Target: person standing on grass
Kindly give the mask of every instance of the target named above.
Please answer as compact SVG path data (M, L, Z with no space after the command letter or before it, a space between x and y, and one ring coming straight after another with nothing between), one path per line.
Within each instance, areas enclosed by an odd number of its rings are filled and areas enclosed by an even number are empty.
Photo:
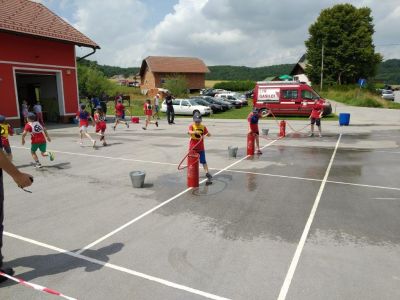
M264 115L256 108L253 108L253 111L249 114L247 119L249 124L248 129L248 134L253 134L255 137L255 141L257 149L257 154L261 155L262 153L260 149L259 142L259 128L258 126L259 118L266 117L271 113L269 112Z
M174 114L173 99L176 99L168 92L165 98L165 100L167 108L167 114L168 124L175 124L174 121Z
M314 135L314 124L316 124L318 128L319 136L320 137L322 137L321 124L321 120L323 113L323 104L321 103L317 100L315 100L312 109L311 114L309 118L311 121L311 133L308 135L311 137L315 136Z
M0 132L2 144L2 147L0 147L0 151L3 150L10 161L12 161L13 157L12 156L12 152L9 141L8 136L12 136L14 133L12 126L6 122L6 118L2 115L0 115Z
M32 184L33 180L31 175L20 172L4 154L1 150L0 151L0 271L6 274L11 276L14 274L14 270L12 268L8 268L3 265L3 257L2 253L3 239L3 233L4 225L3 227L4 215L4 199L3 176L3 170L11 176L19 188L24 188L29 186ZM4 282L8 279L6 277L0 276L0 283ZM0 149L1 149L3 145L0 138Z
M125 107L122 103L122 99L119 99L116 106L115 107L115 111L116 119L115 123L113 127L113 130L115 130L117 125L123 123L121 124L125 124L128 129L129 127L129 123L124 120L125 118Z
M33 110L36 115L37 121L43 126L44 126L44 122L43 118L42 107L40 103L40 101L37 101L35 105L33 106Z
M95 148L96 142L90 135L88 132L89 122L90 119L93 123L93 126L95 126L93 119L90 114L86 111L86 107L85 103L80 105L80 109L76 114L76 119L79 120L80 143L80 145L83 145L83 138L84 134L92 143L94 149Z
M153 118L157 120L160 120L159 111L160 94L158 92L154 98L154 111Z
M31 154L37 168L41 168L42 166L35 152L39 149L43 157L49 157L50 161L54 161L54 153L46 151L47 145L46 140L51 143L51 139L48 134L46 129L38 122L36 121L36 117L33 113L29 113L27 118L28 122L24 127L24 131L22 135L22 145L25 145L25 138L28 133L32 134L31 135Z
M153 115L151 101L150 99L147 99L144 104L144 113L146 118L145 122L145 126L141 128L146 131L148 124L153 124L153 121L152 123L151 119ZM158 123L156 120L154 124L158 127Z
M105 138L106 122L106 118L101 106L98 106L94 115L94 120L96 125L95 130L96 134L100 135L100 141L104 142L103 143L103 146L107 146L107 144Z
M206 160L204 142L204 137L209 137L211 136L206 127L202 123L202 119L201 115L195 114L193 118L194 123L189 126L188 134L190 135L189 150L195 150L199 155L199 160L205 170L208 181L211 181L212 176L209 172L208 166Z

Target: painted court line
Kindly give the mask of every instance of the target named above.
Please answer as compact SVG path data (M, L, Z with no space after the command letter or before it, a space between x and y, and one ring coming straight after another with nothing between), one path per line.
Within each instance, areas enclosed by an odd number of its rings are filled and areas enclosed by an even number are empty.
M176 289L188 292L189 293L198 295L209 299L222 300L230 300L227 298L223 297L202 291L182 285L166 280L146 274L109 263L104 262L99 260L76 253L72 252L53 246L37 241L14 234L8 232L4 232L4 235L26 242L42 247L49 249L53 251L61 253L99 265L122 272L154 282Z
M77 254L81 254L86 250L98 244L108 238L114 235L122 230L138 221L157 210L162 207L181 196L191 190L193 188L188 188L176 195L170 198L156 206L142 214L128 222L93 242L76 252ZM246 156L222 169L214 174L215 176L227 170L247 158L249 156ZM275 143L278 139L269 143L261 148L263 149ZM208 179L205 179L200 182L201 185L203 183Z
M320 187L315 200L309 217L306 224L292 260L279 294L278 300L285 300L290 287L290 285L296 269L309 232L314 218L325 186L339 145L342 135L341 133L338 139L334 150Z
M263 176L274 177L289 179L299 180L310 181L321 182L324 180L319 179L302 177L292 176L282 175L267 173L252 172L248 171L232 170L227 170L227 172L235 173L239 173L246 174ZM374 185L362 184L348 182L334 181L328 180L325 182L329 183L342 185L346 185L362 187L371 188L381 189L392 190L400 191L400 188L395 187L381 186Z

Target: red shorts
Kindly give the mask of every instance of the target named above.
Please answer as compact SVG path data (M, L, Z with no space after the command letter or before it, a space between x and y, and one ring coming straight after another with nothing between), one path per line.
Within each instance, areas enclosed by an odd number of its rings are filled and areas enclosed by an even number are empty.
M96 124L96 128L95 131L98 132L105 132L106 128L106 123L104 122L100 122Z
M152 116L153 115L152 110L146 110L145 113L146 116Z

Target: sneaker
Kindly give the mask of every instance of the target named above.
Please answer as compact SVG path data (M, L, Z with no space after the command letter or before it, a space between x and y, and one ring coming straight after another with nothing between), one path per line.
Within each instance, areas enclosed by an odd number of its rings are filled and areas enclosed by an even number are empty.
M114 131L116 130L116 126L114 126L112 127Z
M40 162L36 162L35 165L36 168L42 168L42 166Z
M50 161L54 161L55 156L53 152L49 152L48 155L49 153L49 157Z
M259 155L263 154L262 153L261 150L258 150L257 153Z
M92 142L93 144L93 148L97 147L96 146L96 141L94 139Z
M142 127L143 130L146 130L146 127Z
M311 133L307 136L312 137L314 136L314 133Z
M210 180L212 179L212 175L211 174L207 172L206 175L207 179Z
M14 270L11 268L1 268L0 271L10 276L13 276L14 274ZM4 282L8 280L8 278L1 276L0 277L0 283Z
M103 146L107 146L107 143L105 142L103 142Z
M175 122L171 122L171 124L175 124Z
M155 123L156 127L160 126L159 125L157 121Z
M319 138L322 138L322 134L319 134Z
M83 146L81 145L83 145L83 141L81 141L83 140L79 141L79 145Z

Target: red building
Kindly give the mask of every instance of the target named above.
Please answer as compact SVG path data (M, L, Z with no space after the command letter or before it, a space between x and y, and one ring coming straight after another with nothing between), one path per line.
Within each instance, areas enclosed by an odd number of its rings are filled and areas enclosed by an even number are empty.
M22 119L21 112L22 101L26 100L31 108L39 99L42 105L44 114L48 121L57 122L68 122L78 109L79 95L77 80L77 68L75 52L75 45L92 48L94 53L96 49L100 49L98 45L41 4L25 0L1 0L0 5L0 114L5 115L12 125L19 127Z

